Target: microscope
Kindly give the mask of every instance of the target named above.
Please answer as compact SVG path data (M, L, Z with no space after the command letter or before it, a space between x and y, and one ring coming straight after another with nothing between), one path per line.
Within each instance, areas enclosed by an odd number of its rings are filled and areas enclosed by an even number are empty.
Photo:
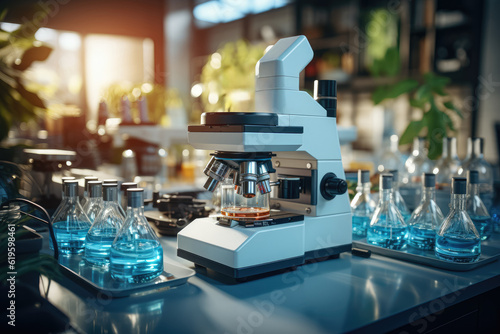
M251 277L301 265L309 261L338 257L341 252L350 251L352 239L351 232L352 221L336 123L337 94L336 81L315 81L314 98L299 89L299 74L313 58L313 50L304 35L279 40L256 64L255 112L223 112L202 114L201 125L188 126L188 141L194 148L215 151L204 171L208 178L204 188L211 191L221 189L221 216L196 219L178 233L177 255L193 262L197 265L236 279Z

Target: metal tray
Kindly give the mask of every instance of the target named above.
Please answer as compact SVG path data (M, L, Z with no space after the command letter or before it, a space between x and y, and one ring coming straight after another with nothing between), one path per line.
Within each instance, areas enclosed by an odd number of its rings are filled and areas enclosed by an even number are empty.
M481 254L478 261L470 263L460 263L450 262L438 259L434 254L434 251L419 250L408 246L403 250L394 250L376 246L367 243L365 238L354 240L351 247L369 250L373 253L405 261L452 271L468 271L495 261L500 258L500 244L493 242L482 242L481 249Z
M81 283L85 286L97 292L105 293L117 298L129 296L133 294L145 294L149 292L155 292L184 284L189 278L195 274L194 270L173 264L164 260L164 267L168 272L164 271L161 275L147 283L136 283L118 282L111 277L108 267L104 267L92 266L85 262L82 255L75 255L65 256L61 255L58 261L65 274L69 277Z

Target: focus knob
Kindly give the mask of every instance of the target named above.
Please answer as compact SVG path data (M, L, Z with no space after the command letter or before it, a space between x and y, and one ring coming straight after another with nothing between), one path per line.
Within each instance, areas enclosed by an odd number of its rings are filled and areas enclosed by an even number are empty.
M337 195L344 194L347 190L347 181L337 178L335 174L331 173L327 173L323 178L320 185L320 190L323 197L327 200L331 200Z

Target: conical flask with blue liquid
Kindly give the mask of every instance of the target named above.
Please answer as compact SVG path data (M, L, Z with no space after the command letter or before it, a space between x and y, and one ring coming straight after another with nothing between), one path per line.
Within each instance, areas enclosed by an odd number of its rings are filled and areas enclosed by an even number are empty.
M109 262L110 254L110 250L113 242L124 222L125 217L121 214L119 205L117 201L117 196L118 188L117 184L103 184L103 207L95 219L86 237L85 250L85 260L92 265L107 265Z
M356 189L357 193L351 202L351 211L353 216L352 221L352 234L358 236L366 236L367 230L370 223L371 217L375 209L376 205L371 196L370 191L371 185L369 171L367 170L358 170L358 184Z
M139 188L129 188L127 192L128 207L127 208L127 216L112 245L110 253L110 268L111 276L116 280L131 283L140 283L149 281L160 275L163 271L163 250L158 238L144 216L143 189Z
M491 235L493 231L493 226L492 222L491 217L486 207L480 197L480 188L479 172L476 170L470 170L467 175L468 175L469 188L468 189L467 208L467 212L469 215L481 237L481 240L487 240Z
M367 242L373 245L390 249L400 250L406 247L407 229L406 224L393 199L393 178L392 174L380 174L379 190L380 198L373 215L367 233Z
M408 238L408 244L413 247L425 250L433 250L435 245L436 234L444 218L442 213L435 201L435 191L436 175L432 173L424 173L422 180L423 186L421 203L413 212L408 222L409 233Z
M80 204L78 197L78 181L74 180L68 180L64 182L65 188L65 200L63 205L55 215L52 221L55 236L60 254L76 254L84 252L85 242L85 238L90 227L91 223Z
M466 263L474 262L479 259L481 252L481 244L480 235L469 216L466 210L467 184L467 179L460 177L453 177L452 182L450 212L444 220L437 234L435 248L435 254L437 258L451 262Z

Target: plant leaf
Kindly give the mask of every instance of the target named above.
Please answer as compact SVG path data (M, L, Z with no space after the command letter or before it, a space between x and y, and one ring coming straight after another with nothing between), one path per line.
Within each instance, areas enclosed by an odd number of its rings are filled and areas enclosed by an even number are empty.
M419 87L415 95L416 99L422 101L422 103L429 101L429 100L432 95L429 85L425 84L423 84L423 85Z
M424 110L426 102L421 100L414 99L410 99L410 105L413 107Z
M453 122L449 115L446 113L441 111L442 115L442 116L447 127L454 132L457 130L455 128Z
M24 86L20 81L21 80L17 80L17 89L16 89L21 95L24 98L33 106L45 109L45 105L44 103L37 94L27 90Z
M427 139L429 143L429 148L428 155L429 159L434 160L440 157L442 153L442 139L446 136L447 132L446 121L443 113L436 107L434 103L431 103L431 109L423 116L426 120L427 125L428 129L427 135Z
M408 79L399 82L393 85L378 87L372 95L372 99L374 104L378 104L384 100L387 99L395 98L403 94L410 92L418 86L418 82L412 79Z
M412 143L414 138L418 136L420 132L425 126L426 120L423 118L422 120L416 121L411 121L401 136L399 143L401 145L407 144L411 144Z
M450 101L448 101L443 103L446 108L453 111L462 119L463 119L463 115L461 111Z
M52 48L43 45L36 47L32 47L26 50L23 55L19 64L13 64L11 68L22 71L26 70L35 61L43 61L47 59L52 52Z

